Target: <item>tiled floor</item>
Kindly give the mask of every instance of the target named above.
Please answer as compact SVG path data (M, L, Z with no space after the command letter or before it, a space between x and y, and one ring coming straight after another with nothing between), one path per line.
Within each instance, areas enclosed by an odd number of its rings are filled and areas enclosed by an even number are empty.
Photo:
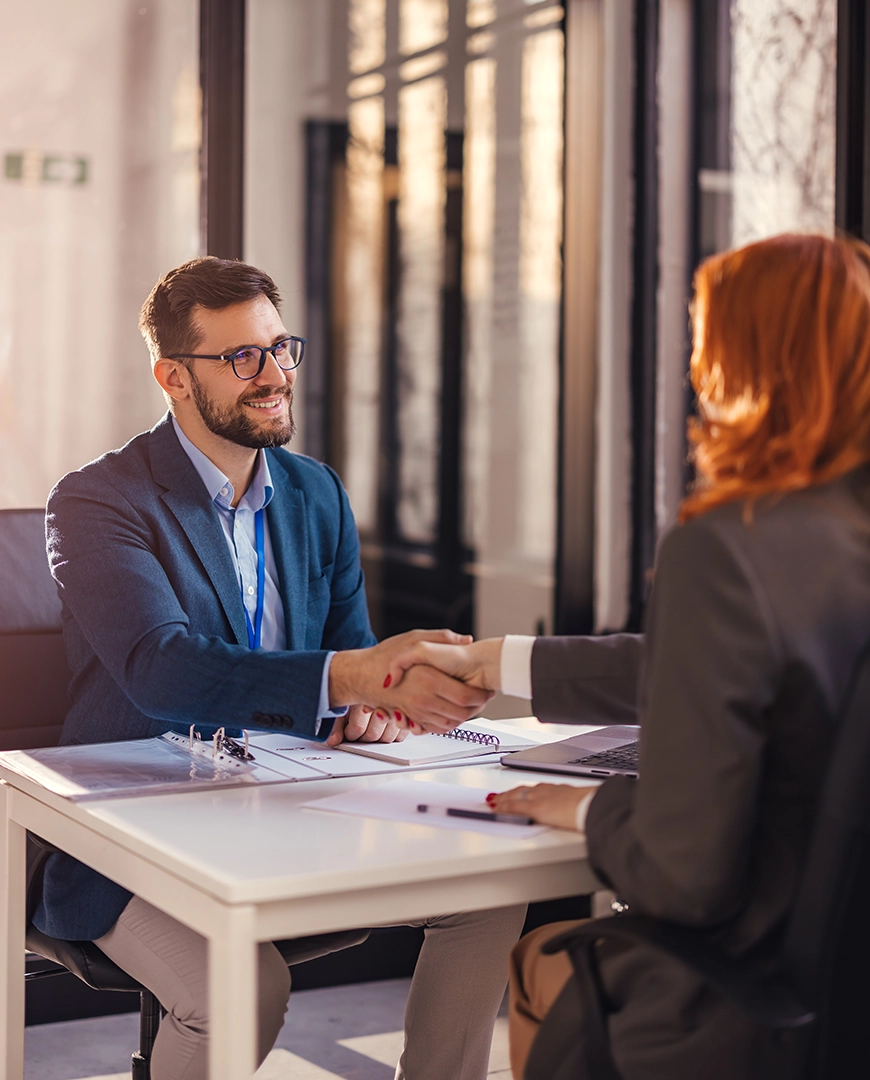
M288 1017L275 1048L257 1074L257 1080L393 1080L395 1065L401 1049L403 1011L409 983L406 979L298 992L292 996ZM26 1032L26 1080L127 1080L130 1076L128 1062L138 1036L138 1017L134 1014L30 1027ZM507 1052L507 1024L503 1016L497 1022L490 1062L489 1080L511 1080Z

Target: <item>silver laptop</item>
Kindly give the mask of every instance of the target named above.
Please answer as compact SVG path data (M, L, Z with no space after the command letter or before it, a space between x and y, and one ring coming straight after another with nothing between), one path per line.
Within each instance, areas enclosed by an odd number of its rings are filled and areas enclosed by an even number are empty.
M637 751L640 728L636 726L615 726L600 729L561 741L538 746L501 756L501 764L513 768L603 778L616 775L636 777L638 773Z

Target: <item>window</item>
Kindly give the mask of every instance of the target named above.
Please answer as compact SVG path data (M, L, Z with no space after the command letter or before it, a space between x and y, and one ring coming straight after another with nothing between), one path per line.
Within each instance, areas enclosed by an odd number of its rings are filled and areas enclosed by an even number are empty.
M336 467L347 487L360 531L373 621L380 634L418 625L447 625L483 633L552 625L557 517L565 52L562 6L549 0L466 0L338 0L331 19L310 12L297 26L308 46L294 73L299 122L305 123L305 224L308 242L304 446ZM253 39L264 40L267 19L278 37L278 23L265 5L254 4ZM246 184L261 186L251 155ZM257 250L266 250L265 227L257 233Z
M700 257L785 231L818 231L833 234L835 216L837 0L709 0L701 6L701 79L700 156L697 178L699 194L698 248Z

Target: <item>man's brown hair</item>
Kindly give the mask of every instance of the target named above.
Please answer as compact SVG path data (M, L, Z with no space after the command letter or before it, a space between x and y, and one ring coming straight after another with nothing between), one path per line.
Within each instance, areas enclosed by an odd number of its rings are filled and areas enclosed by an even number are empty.
M197 306L215 311L265 295L278 310L281 302L280 294L271 278L264 272L246 263L209 256L191 260L165 274L153 287L141 310L138 326L151 354L152 364L162 357L195 353L202 336L193 321L193 311Z

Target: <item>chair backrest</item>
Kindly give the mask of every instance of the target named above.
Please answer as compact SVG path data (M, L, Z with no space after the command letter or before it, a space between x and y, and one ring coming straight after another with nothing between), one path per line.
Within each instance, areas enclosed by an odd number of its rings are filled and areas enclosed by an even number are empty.
M816 1008L819 1018L816 1035L817 1050L815 1076L836 1077L855 1075L858 1061L870 1068L870 1037L866 1021L870 1000L867 973L870 962L870 708L870 645L866 646L856 665L824 783L801 886L788 928L783 962L806 1000Z
M40 509L0 509L0 695L0 750L41 747L57 744L68 707L68 685L70 676L61 630L61 604L45 558L44 511Z

